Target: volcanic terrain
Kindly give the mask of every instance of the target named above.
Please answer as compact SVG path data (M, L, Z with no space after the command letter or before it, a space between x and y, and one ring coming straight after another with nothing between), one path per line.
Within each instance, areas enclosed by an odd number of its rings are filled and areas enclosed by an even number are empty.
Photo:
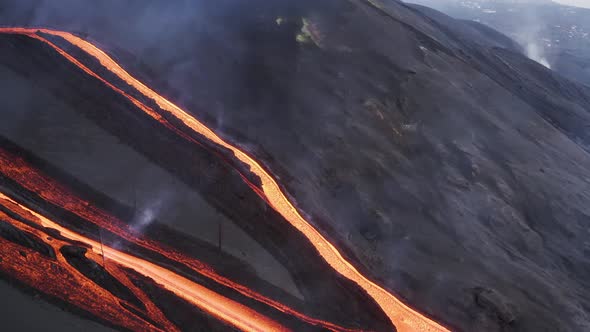
M28 0L13 6L0 5L0 86L3 98L3 119L0 128L0 270L3 279L62 308L115 329L148 330L308 330L445 331L581 331L590 329L590 154L590 90L529 59L515 41L483 25L456 20L435 11L391 0L253 1L226 0L214 2L107 1L91 11L72 1L57 4ZM92 44L106 52L114 63L93 52Z

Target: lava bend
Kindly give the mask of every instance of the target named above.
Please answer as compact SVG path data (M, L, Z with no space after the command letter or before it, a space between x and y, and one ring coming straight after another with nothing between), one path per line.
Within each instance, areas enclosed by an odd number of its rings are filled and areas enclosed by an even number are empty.
M145 96L155 102L164 112L168 112L167 116L173 116L193 131L205 137L212 142L231 151L238 160L249 166L251 172L260 178L261 183L260 187L250 184L250 186L294 227L304 235L328 264L341 275L359 285L369 296L375 300L399 331L448 331L446 328L406 305L386 290L370 280L358 271L353 265L344 258L337 248L315 229L309 222L305 220L289 200L273 177L256 161L242 150L222 139L211 130L192 116L133 77L104 52L89 42L67 32L44 29L18 28L1 28L0 33L19 34L28 36L39 40L49 45L68 60L90 75L100 80L112 89L128 98L139 108L170 129L186 138L181 129L166 121L163 115L143 104L104 79L82 64L76 59L44 37L43 34L59 37L64 39L98 61L105 68ZM124 265L134 265L134 262L124 255L108 249L106 255ZM167 279L167 274L150 265L133 266L145 272L154 273L163 280ZM96 243L88 242L94 250ZM76 233L70 236L77 237ZM246 176L242 176L246 182ZM44 219L45 223L50 222Z

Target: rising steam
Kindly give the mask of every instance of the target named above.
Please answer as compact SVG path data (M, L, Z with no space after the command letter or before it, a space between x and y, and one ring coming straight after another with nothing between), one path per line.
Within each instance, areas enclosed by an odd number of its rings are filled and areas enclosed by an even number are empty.
M169 193L162 193L143 204L136 209L134 217L131 224L131 228L136 234L143 233L144 229L148 226L155 221L162 211L168 204L170 202L171 196Z
M547 57L543 41L543 34L546 28L546 27L536 10L534 6L530 6L530 10L527 11L523 20L520 25L521 27L516 33L516 39L524 48L527 56L531 59L539 63L548 68L552 68Z
M535 40L529 40L529 42L525 44L526 55L531 59L537 62L550 69L551 69L551 66L544 54L544 48L540 46L539 45Z

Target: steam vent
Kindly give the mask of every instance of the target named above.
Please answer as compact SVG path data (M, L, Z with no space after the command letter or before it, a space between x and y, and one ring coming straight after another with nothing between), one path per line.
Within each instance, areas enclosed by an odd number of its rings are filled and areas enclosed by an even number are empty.
M475 331L590 331L590 94L590 87L527 57L527 48L482 23L452 18L427 7L390 0L226 0L214 1L106 0L97 2L24 0L0 2L0 85L3 105L0 126L0 295L5 331L387 331L414 332Z

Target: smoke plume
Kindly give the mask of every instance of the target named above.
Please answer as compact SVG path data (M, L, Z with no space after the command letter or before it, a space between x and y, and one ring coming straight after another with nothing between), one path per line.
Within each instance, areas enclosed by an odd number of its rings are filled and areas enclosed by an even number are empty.
M526 11L520 24L520 29L516 30L516 39L524 48L528 57L548 68L552 68L546 54L545 47L543 41L543 37L546 27L543 21L534 6L530 6L530 10Z
M544 50L542 46L539 46L539 43L534 40L529 40L525 45L526 55L531 59L537 62L550 69L551 69L551 66L544 54Z
M131 228L134 232L139 234L143 233L144 229L148 226L155 221L162 211L169 203L172 197L170 193L166 192L155 196L151 198L140 206L136 207L136 211L133 219L131 224Z

